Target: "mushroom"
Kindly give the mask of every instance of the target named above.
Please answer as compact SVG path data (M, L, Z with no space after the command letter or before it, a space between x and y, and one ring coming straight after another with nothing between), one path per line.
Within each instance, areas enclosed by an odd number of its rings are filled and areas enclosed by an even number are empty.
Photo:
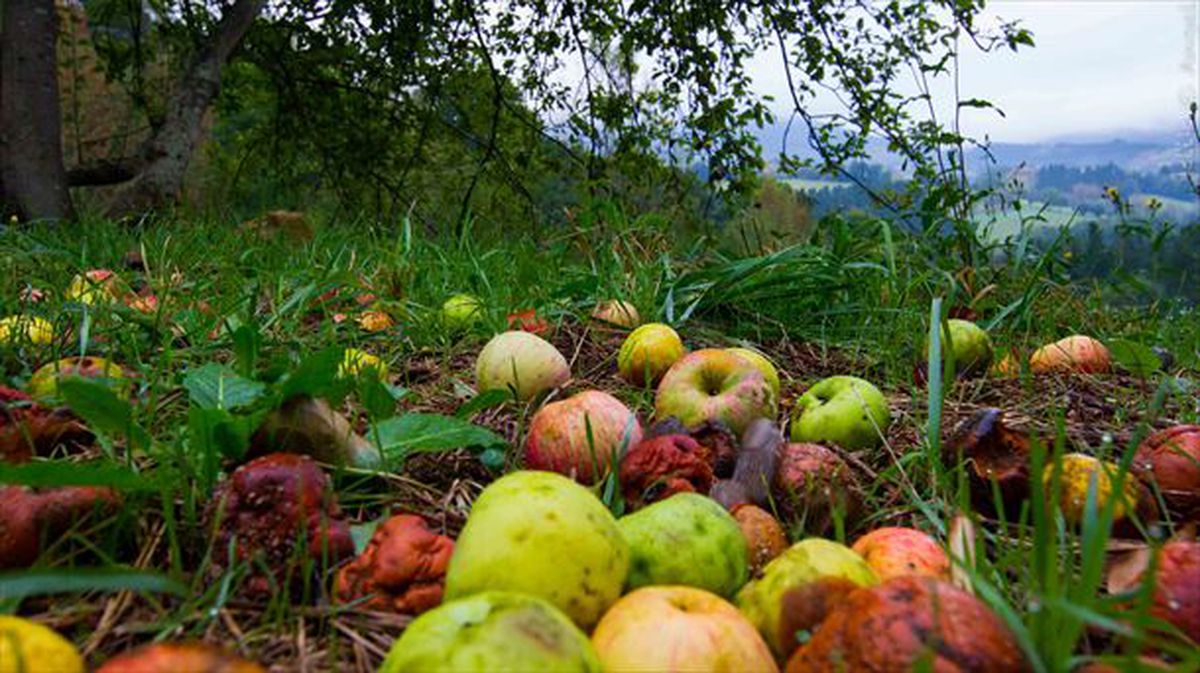
M209 520L217 526L215 549L224 550L235 544L237 560L246 561L261 553L266 564L251 563L245 588L250 597L265 597L271 594L274 586L296 586L299 573L293 566L303 553L320 567L334 564L353 555L354 548L348 525L339 509L327 476L310 457L294 454L277 453L264 456L239 467L226 481L217 486L209 511ZM224 572L222 558L219 554L211 572L216 576ZM262 567L270 569L271 576L263 575Z
M361 605L369 609L415 615L420 614L441 604L447 566L454 547L454 540L430 530L423 517L407 514L390 517L378 527L362 554L339 571L336 586L337 598L343 602L352 602L362 598L367 598Z
M43 540L52 540L62 535L74 524L90 515L109 513L117 507L120 497L109 488L67 486L48 489L39 492L24 486L0 486L0 568L19 568L31 565L43 550Z
M704 450L695 440L684 434L672 434L645 439L634 446L622 460L619 474L627 507L632 511L643 506L681 492L707 493L713 484L713 473Z
M114 657L96 669L97 673L265 673L265 669L256 663L249 661L215 646L199 642L184 643L155 643Z

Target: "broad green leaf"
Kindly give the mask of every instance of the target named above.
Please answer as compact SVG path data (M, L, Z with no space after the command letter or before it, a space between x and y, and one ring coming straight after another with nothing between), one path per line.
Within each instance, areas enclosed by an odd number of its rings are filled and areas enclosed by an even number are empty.
M196 369L189 370L182 383L188 392L191 403L203 409L223 409L228 410L249 405L262 397L266 390L266 386L238 375L227 366L219 363L210 363Z
M487 448L504 444L504 439L493 432L460 419L435 414L412 413L390 419L375 426L372 437L388 460L399 461L411 453L447 451L466 447Z
M120 397L104 384L79 377L68 377L58 382L58 392L66 403L92 430L113 437L126 437L133 448L147 448L151 442L147 432L133 421L133 405Z
M254 325L248 324L237 328L232 336L234 345L235 360L239 374L248 377L252 377L257 365L258 357L262 344L262 336Z
M1133 341L1122 339L1116 339L1106 342L1114 361L1118 366L1136 376L1145 377L1150 376L1161 368L1161 361L1151 348Z
M303 360L284 382L281 389L282 399L286 400L298 395L308 395L315 398L324 398L332 404L338 404L353 387L353 380L339 376L339 370L344 358L344 350L336 347L323 350Z
M0 574L0 599L15 599L38 595L48 595L81 592L104 592L125 591L165 593L181 596L186 595L187 589L183 584L160 573L123 566L94 568L75 568L32 570L22 570Z
M35 487L74 486L104 486L127 492L159 490L160 484L154 473L138 473L116 464L105 461L94 463L77 463L61 461L42 461L19 464L13 464L0 461L0 484L17 484Z

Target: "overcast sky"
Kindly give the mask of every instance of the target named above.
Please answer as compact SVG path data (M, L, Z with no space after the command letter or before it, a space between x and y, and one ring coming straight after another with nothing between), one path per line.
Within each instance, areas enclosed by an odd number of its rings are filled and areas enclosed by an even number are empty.
M1033 32L1037 47L982 55L972 48L962 57L962 96L985 98L998 105L1007 116L1001 119L993 112L971 111L964 130L975 136L989 135L995 141L1032 141L1076 135L1129 135L1130 131L1182 129L1188 102L1200 98L1200 72L1197 51L1200 0L992 0L988 5L987 16L1019 20ZM755 68L760 89L782 101L786 99L776 67L767 56Z

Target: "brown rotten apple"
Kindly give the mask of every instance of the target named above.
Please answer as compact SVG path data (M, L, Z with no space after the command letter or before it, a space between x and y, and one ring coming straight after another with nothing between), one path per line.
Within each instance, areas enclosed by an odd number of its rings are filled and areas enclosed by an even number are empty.
M93 435L87 427L66 408L49 408L34 402L30 396L20 391L0 386L0 461L23 462L35 455L46 455L59 445L87 444L92 441Z
M978 599L946 582L930 578L907 576L893 579L880 585L854 591L826 617L810 640L791 656L786 669L789 673L812 673L862 671L975 671L993 673L1022 673L1031 669L1017 641L1003 621Z
M862 504L861 487L855 474L844 460L830 449L819 444L803 443L782 444L773 490L775 501L786 520L803 522L804 530L811 534L820 534L830 527L838 515L851 520L857 516Z
M580 393L565 400L548 404L536 413L530 425L524 453L524 466L529 469L557 472L571 477L584 484L591 484L617 465L623 447L635 446L642 439L642 430L636 417L624 404L608 393L593 390Z
M278 587L291 587L302 584L303 570L299 563L306 555L319 569L334 564L353 555L354 549L348 526L339 509L328 478L310 457L276 452L254 460L240 467L215 489L208 516L217 524L216 549L228 550L233 542L238 561L248 561L261 554L263 563L252 563L245 587L249 597L267 597ZM216 555L213 571L216 576L224 572L223 555ZM263 574L263 567L270 569L271 577Z
M644 439L629 450L621 462L620 481L624 494L626 506L631 511L681 492L707 493L712 486L714 478L712 469L704 449L693 439L685 434L671 434Z
M1200 518L1200 425L1179 425L1155 433L1145 440L1137 449L1132 466L1135 473L1148 483L1155 485L1172 511L1178 516L1186 520Z
M788 549L788 539L782 525L769 512L750 504L741 504L735 506L731 512L740 527L747 544L751 577L758 578L767 564Z
M1180 540L1166 542L1159 551L1153 579L1153 592L1149 612L1153 616L1175 627L1193 642L1200 642L1200 542ZM1146 580L1145 574L1152 567L1153 553L1150 549L1141 549L1123 560L1113 564L1109 569L1108 586L1110 592L1119 593L1136 591Z
M361 605L366 608L414 615L422 613L441 604L446 569L454 547L453 540L430 530L424 519L416 515L403 514L395 516L380 524L362 554L339 571L337 579L337 598L345 603L367 598Z
M65 486L38 491L22 486L0 486L0 568L26 567L33 563L41 552L43 543L53 541L68 531L73 524L91 515L106 515L115 510L119 502L119 496L111 489L99 487Z
M739 355L720 349L702 349L685 356L671 366L659 384L656 394L655 413L658 418L677 417L687 427L697 426L707 421L718 420L725 423L735 434L740 435L753 420L760 418L774 418L776 414L776 400L769 384L755 365Z

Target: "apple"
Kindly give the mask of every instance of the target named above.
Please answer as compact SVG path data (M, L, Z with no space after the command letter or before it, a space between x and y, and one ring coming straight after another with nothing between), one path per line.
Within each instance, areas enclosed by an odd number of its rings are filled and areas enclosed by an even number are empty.
M826 593L841 596L856 588L875 585L878 579L862 557L842 544L819 538L809 538L794 544L763 568L763 577L747 584L737 595L736 605L755 626L776 655L785 658L796 646L794 635L799 630L809 628L816 624L798 622L784 612L792 607L788 595L805 599L799 602L819 604ZM801 605L814 621L819 621L824 612Z
M635 306L628 302L620 300L602 301L596 305L592 313L592 319L605 326L632 330L640 324L640 316Z
M645 507L618 520L618 525L630 547L630 569L626 585L632 589L653 585L684 585L702 589L729 598L746 583L748 572L748 548L737 520L715 501L705 496L694 493L680 493Z
M783 553L788 547L788 539L781 523L768 512L752 504L743 503L735 506L731 512L736 520L747 543L749 568L752 576L760 576L762 571L768 563Z
M1077 524L1084 520L1089 489L1094 488L1097 512L1114 497L1115 481L1119 468L1116 464L1081 453L1069 453L1062 456L1059 477L1059 506L1066 521ZM1113 521L1120 521L1137 508L1140 497L1135 475L1127 474L1123 482L1123 492L1113 507ZM1043 468L1041 478L1043 487L1049 494L1055 474L1055 464L1047 463Z
M884 527L873 530L856 540L851 548L863 557L881 581L907 575L918 575L950 580L951 563L941 544L924 532L913 528L901 527Z
M592 641L604 671L721 672L727 671L772 673L779 670L770 651L756 630L735 607L716 595L693 587L665 586L638 589L625 596L608 611L595 630Z
M540 337L524 331L507 331L494 336L484 347L477 358L476 369L477 384L480 392L493 389L512 390L519 401L528 401L544 391L560 386L570 378L570 369L566 360L554 346Z
M776 368L769 358L757 350L741 347L727 348L727 351L743 357L752 363L761 372L771 388L776 398L779 398L781 387L780 377Z
M519 470L490 483L477 498L457 541L446 575L445 597L448 601L491 590L512 591L544 598L567 614L580 628L590 629L621 594L629 569L629 547L611 513L590 490L557 473Z
M64 298L69 301L74 301L89 305L110 304L124 299L133 293L128 284L112 271L108 269L93 269L81 274L74 276L64 293Z
M397 673L413 671L468 673L486 673L492 671L562 671L566 673L598 673L602 670L595 651L587 636L558 609L544 600L533 596L501 591L488 591L447 603L421 615L410 623L395 642L379 669L379 673Z
M343 361L338 370L339 377L353 378L369 372L373 373L382 381L387 382L388 369L385 363L377 356L355 348L347 348L344 352Z
M641 441L642 430L635 414L616 398L605 392L592 390L579 393L565 400L548 404L538 411L531 421L524 452L524 468L557 472L571 477L584 484L592 484L618 465L625 450Z
M797 401L793 415L790 434L794 442L832 442L848 449L867 449L879 446L890 421L890 413L886 398L878 388L863 379L851 376L834 376L825 379L812 386Z
M83 673L86 669L84 659L72 643L50 627L24 618L8 615L0 615L0 673Z
M78 377L92 379L103 383L119 396L127 397L132 389L132 384L122 367L104 358L89 356L64 358L41 367L32 374L27 384L27 393L36 400L43 403L52 402L58 398L58 385L61 380L71 377Z
M969 375L987 371L993 359L993 347L988 333L973 322L960 319L950 319L941 328L941 346L944 362L952 359L956 375Z
M1111 356L1107 348L1099 341L1091 337L1080 335L1073 335L1042 347L1035 351L1030 359L1030 370L1035 374L1070 371L1080 373L1108 373L1112 366Z
M618 353L618 369L621 376L631 384L648 386L658 382L671 366L685 355L686 350L678 334L669 326L659 323L650 323L636 328L623 342Z
M676 417L687 427L692 428L708 421L719 421L727 425L739 437L751 422L759 418L774 419L776 412L776 398L765 378L756 366L743 357L720 349L702 349L685 356L673 365L660 382L656 393L655 412L658 419Z
M26 343L34 345L45 345L51 343L54 336L53 327L50 322L43 318L35 316L19 315L13 315L0 319L0 344L19 345Z
M465 330L478 321L483 315L483 304L477 297L467 294L455 294L444 302L441 311L442 324L453 331Z

